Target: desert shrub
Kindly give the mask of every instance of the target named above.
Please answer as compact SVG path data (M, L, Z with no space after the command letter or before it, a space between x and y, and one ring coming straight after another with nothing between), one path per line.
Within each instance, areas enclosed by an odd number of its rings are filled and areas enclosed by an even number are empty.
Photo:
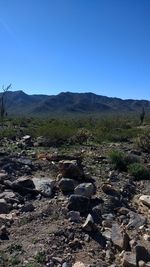
M140 129L137 129L135 121L131 119L125 118L109 117L111 118L106 118L102 119L96 123L96 125L94 131L95 140L100 143L104 141L113 142L125 142L133 138L137 137L137 136L140 131Z
M88 130L84 128L80 128L82 129L78 129L74 136L71 137L71 141L74 143L76 143L81 144L86 143L91 140L92 140L92 133Z
M139 163L132 163L134 164L130 164L128 167L128 171L135 179L136 180L145 180L150 179L150 172L146 167Z
M129 165L135 164L135 163L139 164L139 158L135 155L131 154L127 154L120 152L122 151L116 150L114 150L109 153L109 157L114 167L114 169L117 169L121 171L127 171Z
M110 152L109 155L111 161L113 165L114 169L117 169L121 171L126 171L127 169L127 163L125 159L125 155L120 151L116 150L114 150Z
M148 131L143 131L145 132L141 134L136 141L136 143L137 147L144 151L145 152L150 152L150 130L146 130Z
M39 263L43 264L45 262L45 258L46 256L44 251L41 251L37 253L35 257L35 260Z

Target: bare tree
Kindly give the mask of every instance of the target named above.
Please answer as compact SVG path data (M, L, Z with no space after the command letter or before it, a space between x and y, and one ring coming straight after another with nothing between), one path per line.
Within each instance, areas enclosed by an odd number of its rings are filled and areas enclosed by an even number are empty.
M4 117L7 116L6 108L5 99L6 92L11 88L11 84L10 84L6 87L3 86L2 89L3 92L2 93L0 101L0 113L2 125L3 127L4 121Z

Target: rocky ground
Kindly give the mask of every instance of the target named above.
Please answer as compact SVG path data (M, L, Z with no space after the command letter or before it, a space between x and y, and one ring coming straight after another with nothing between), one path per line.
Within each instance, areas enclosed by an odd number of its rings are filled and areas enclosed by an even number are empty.
M121 266L128 267L141 266L150 266L150 182L147 180L142 180L136 181L126 172L119 171L114 169L108 155L111 150L117 149L122 151L142 162L148 168L150 167L149 154L141 151L134 147L134 142L96 145L89 145L60 148L45 147L41 139L31 140L30 136L26 136L18 140L1 140L0 157L0 266L37 267L43 266L52 267L102 267L106 266L110 267Z

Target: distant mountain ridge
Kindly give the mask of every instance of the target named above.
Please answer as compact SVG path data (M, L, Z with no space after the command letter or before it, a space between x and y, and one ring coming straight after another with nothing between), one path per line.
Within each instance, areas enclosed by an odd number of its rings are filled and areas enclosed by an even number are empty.
M140 112L144 106L146 112L150 113L150 101L146 100L134 100L130 99L124 100L120 99L120 98L97 95L93 93L79 93L63 92L57 95L29 95L20 90L21 91L8 91L5 96L5 101L7 109L8 115L21 116L50 116L48 115L56 116L71 115L71 116L79 114L80 115L87 115L103 113L121 114Z

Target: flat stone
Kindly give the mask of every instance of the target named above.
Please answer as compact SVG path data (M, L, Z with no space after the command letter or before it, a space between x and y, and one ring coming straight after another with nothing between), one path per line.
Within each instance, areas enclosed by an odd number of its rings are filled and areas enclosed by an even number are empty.
M123 263L122 266L125 267L137 267L136 258L136 254L131 252L125 252L124 255L123 259Z
M20 177L12 183L13 186L17 186L21 187L30 188L32 189L35 188L33 181L29 178L24 176Z
M140 215L134 212L131 211L129 212L130 220L127 226L127 229L131 229L133 228L137 229L141 226L143 226L146 222L147 221L146 217Z
M150 195L143 195L139 198L140 202L141 202L145 205L150 208Z
M128 234L123 232L119 225L116 223L112 225L111 233L112 231L111 238L113 243L117 248L122 250L125 249L123 250L128 250L130 247L129 242L130 240Z
M77 262L72 266L75 267L86 267L85 264L79 261Z

